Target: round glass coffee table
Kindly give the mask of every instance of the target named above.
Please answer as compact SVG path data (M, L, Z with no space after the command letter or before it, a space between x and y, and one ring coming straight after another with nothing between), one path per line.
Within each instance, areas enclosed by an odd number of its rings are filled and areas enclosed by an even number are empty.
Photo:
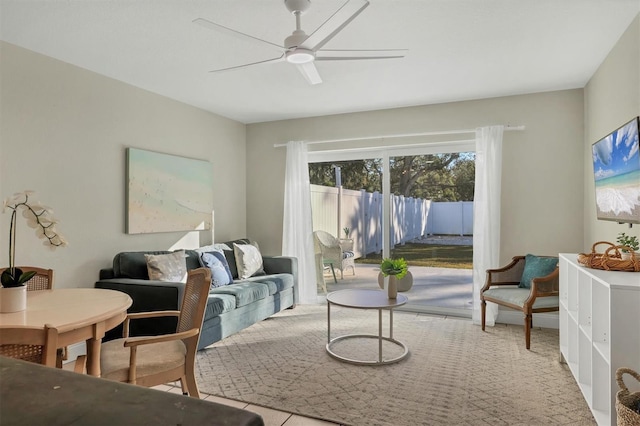
M398 294L396 299L389 299L386 291L365 289L346 289L328 293L327 300L328 342L326 346L326 350L330 356L338 360L358 365L383 365L397 362L407 357L409 350L405 344L393 338L393 309L407 303L408 299L405 295ZM378 334L350 334L331 338L331 305L357 309L378 309ZM374 361L368 360L362 360L351 358L337 354L332 347L336 342L348 339L363 339L378 339L378 359ZM383 341L390 342L402 348L402 354L391 359L383 359ZM382 310L389 310L389 337L382 336Z

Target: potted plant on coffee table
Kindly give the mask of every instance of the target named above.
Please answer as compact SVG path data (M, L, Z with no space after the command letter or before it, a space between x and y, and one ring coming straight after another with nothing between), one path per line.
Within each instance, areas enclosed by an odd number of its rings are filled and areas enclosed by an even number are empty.
M397 281L403 278L408 273L408 265L404 258L400 258L394 259L390 258L386 258L382 260L380 267L382 275L388 279L387 289L388 293L388 298L393 299L397 298Z

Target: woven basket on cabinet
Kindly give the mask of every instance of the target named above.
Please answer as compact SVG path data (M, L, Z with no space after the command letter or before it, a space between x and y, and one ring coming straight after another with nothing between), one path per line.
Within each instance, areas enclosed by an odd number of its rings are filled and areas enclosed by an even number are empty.
M617 246L609 242L601 241L593 244L591 253L586 254L581 252L578 256L578 263L590 268L614 271L640 272L640 260L636 255L632 248L625 246ZM598 253L595 247L601 244L605 244L609 246L603 253ZM630 253L630 259L622 259L621 250L624 249Z

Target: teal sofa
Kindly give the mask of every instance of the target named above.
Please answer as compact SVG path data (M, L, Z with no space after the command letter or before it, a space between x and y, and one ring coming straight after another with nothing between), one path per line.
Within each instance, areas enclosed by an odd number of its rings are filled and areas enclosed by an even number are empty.
M253 276L243 280L238 280L238 274L232 252L225 252L234 280L232 284L211 288L199 341L198 350L203 348L287 308L294 307L294 293L297 286L297 259L292 257L274 256L262 256L264 275ZM134 301L128 312L143 312L163 310L179 310L185 283L149 280L144 254L166 254L170 251L145 251L143 252L122 252L115 255L112 267L101 269L99 279L95 284L95 288L110 289L126 292ZM175 332L177 323L175 318L155 318L131 321L130 336L153 335ZM186 250L186 262L188 270L201 267L199 253L193 250ZM104 340L109 340L122 337L122 326L108 332ZM234 242L247 243L244 239L224 243L231 247Z

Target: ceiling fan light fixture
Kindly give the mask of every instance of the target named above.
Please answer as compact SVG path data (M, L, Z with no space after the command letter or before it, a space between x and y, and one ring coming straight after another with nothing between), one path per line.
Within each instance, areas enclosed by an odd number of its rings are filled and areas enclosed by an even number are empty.
M303 49L298 48L298 49L292 51L286 52L286 59L289 63L298 64L303 64L313 62L315 58L314 54L311 50Z

